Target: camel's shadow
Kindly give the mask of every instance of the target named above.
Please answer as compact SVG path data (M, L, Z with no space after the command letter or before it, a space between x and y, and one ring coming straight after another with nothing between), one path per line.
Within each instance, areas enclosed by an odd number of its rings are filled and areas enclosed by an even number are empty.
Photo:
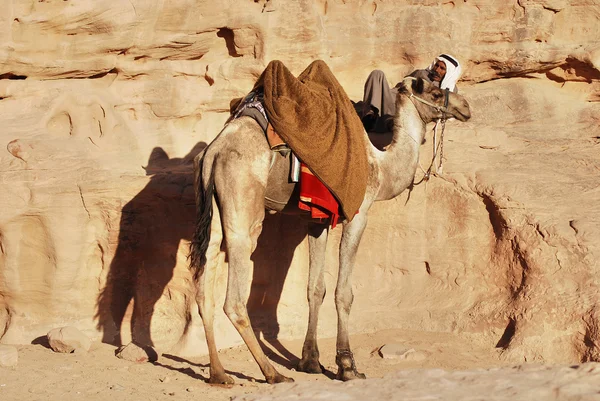
M161 147L154 148L145 167L146 172L151 178L147 185L122 208L117 247L107 275L106 285L99 294L96 313L97 327L104 333L101 341L118 346L122 345L122 329L130 303L134 302L131 314L131 338L134 343L142 345L154 345L150 332L150 325L155 306L172 277L180 242L191 238L195 216L193 188L193 158L206 147L206 143L200 141L184 158L170 158Z
M197 373L193 368L189 367L174 367L164 363L157 362L153 362L154 365L163 367L169 370L173 370L187 375L195 379L200 379L204 381L208 382L209 377L202 374ZM195 367L204 369L209 368L209 364L204 364L192 362L183 358L178 357L174 355L168 354L163 354L162 357L174 362L182 362ZM239 379L246 380L251 380L260 383L266 383L266 380L253 378L238 372L234 372L226 369L226 373L227 373Z
M133 342L140 345L155 345L151 333L151 321L155 306L172 278L181 241L189 241L193 233L196 216L193 188L193 158L208 145L200 141L184 158L170 158L162 148L156 147L150 155L146 172L151 178L147 185L123 207L120 222L120 230L115 254L109 268L105 285L98 296L96 316L98 329L102 331L102 342L118 346L123 345L122 330L126 327L127 313L131 309L130 333ZM275 362L290 368L295 368L298 358L278 341L279 328L277 309L294 252L306 235L306 222L297 216L267 215L257 248L252 258L255 264L253 281L247 307L256 336L265 340L261 344L267 356Z

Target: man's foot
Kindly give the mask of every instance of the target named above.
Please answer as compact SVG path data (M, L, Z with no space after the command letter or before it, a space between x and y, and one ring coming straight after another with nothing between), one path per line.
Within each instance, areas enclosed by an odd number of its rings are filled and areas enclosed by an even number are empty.
M365 129L367 132L371 131L374 127L377 120L377 115L375 111L371 109L361 118L361 120Z

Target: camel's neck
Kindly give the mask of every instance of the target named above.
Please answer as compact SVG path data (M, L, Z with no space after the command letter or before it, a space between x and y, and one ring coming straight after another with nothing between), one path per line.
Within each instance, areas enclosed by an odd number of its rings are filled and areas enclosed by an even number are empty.
M401 95L397 102L393 138L391 143L382 156L381 163L381 171L383 176L377 198L379 200L384 200L394 198L410 186L413 181L414 176L418 163L419 149L425 134L426 126L425 122L421 119L418 111L409 97Z

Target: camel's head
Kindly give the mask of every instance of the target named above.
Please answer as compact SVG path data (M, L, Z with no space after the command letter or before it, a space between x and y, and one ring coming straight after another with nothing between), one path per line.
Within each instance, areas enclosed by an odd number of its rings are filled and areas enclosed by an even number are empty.
M406 77L399 87L399 95L406 95L410 96L422 119L427 123L444 117L444 113L446 118L453 117L460 121L466 122L471 116L470 108L468 103L464 97L458 94L441 89L429 82L420 78Z

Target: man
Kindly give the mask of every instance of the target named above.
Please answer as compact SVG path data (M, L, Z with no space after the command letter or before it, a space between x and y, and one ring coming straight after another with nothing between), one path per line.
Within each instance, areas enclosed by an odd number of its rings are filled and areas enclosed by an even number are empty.
M398 89L398 83L394 88L390 88L384 73L380 70L376 70L371 72L365 84L362 106L359 114L367 131L373 130L377 132L389 132L393 126L393 117L395 113L395 101ZM416 70L408 76L419 77L426 80L443 89L448 89L454 92L458 92L456 85L461 73L461 66L457 59L447 54L441 54L433 60L430 66L425 69Z

